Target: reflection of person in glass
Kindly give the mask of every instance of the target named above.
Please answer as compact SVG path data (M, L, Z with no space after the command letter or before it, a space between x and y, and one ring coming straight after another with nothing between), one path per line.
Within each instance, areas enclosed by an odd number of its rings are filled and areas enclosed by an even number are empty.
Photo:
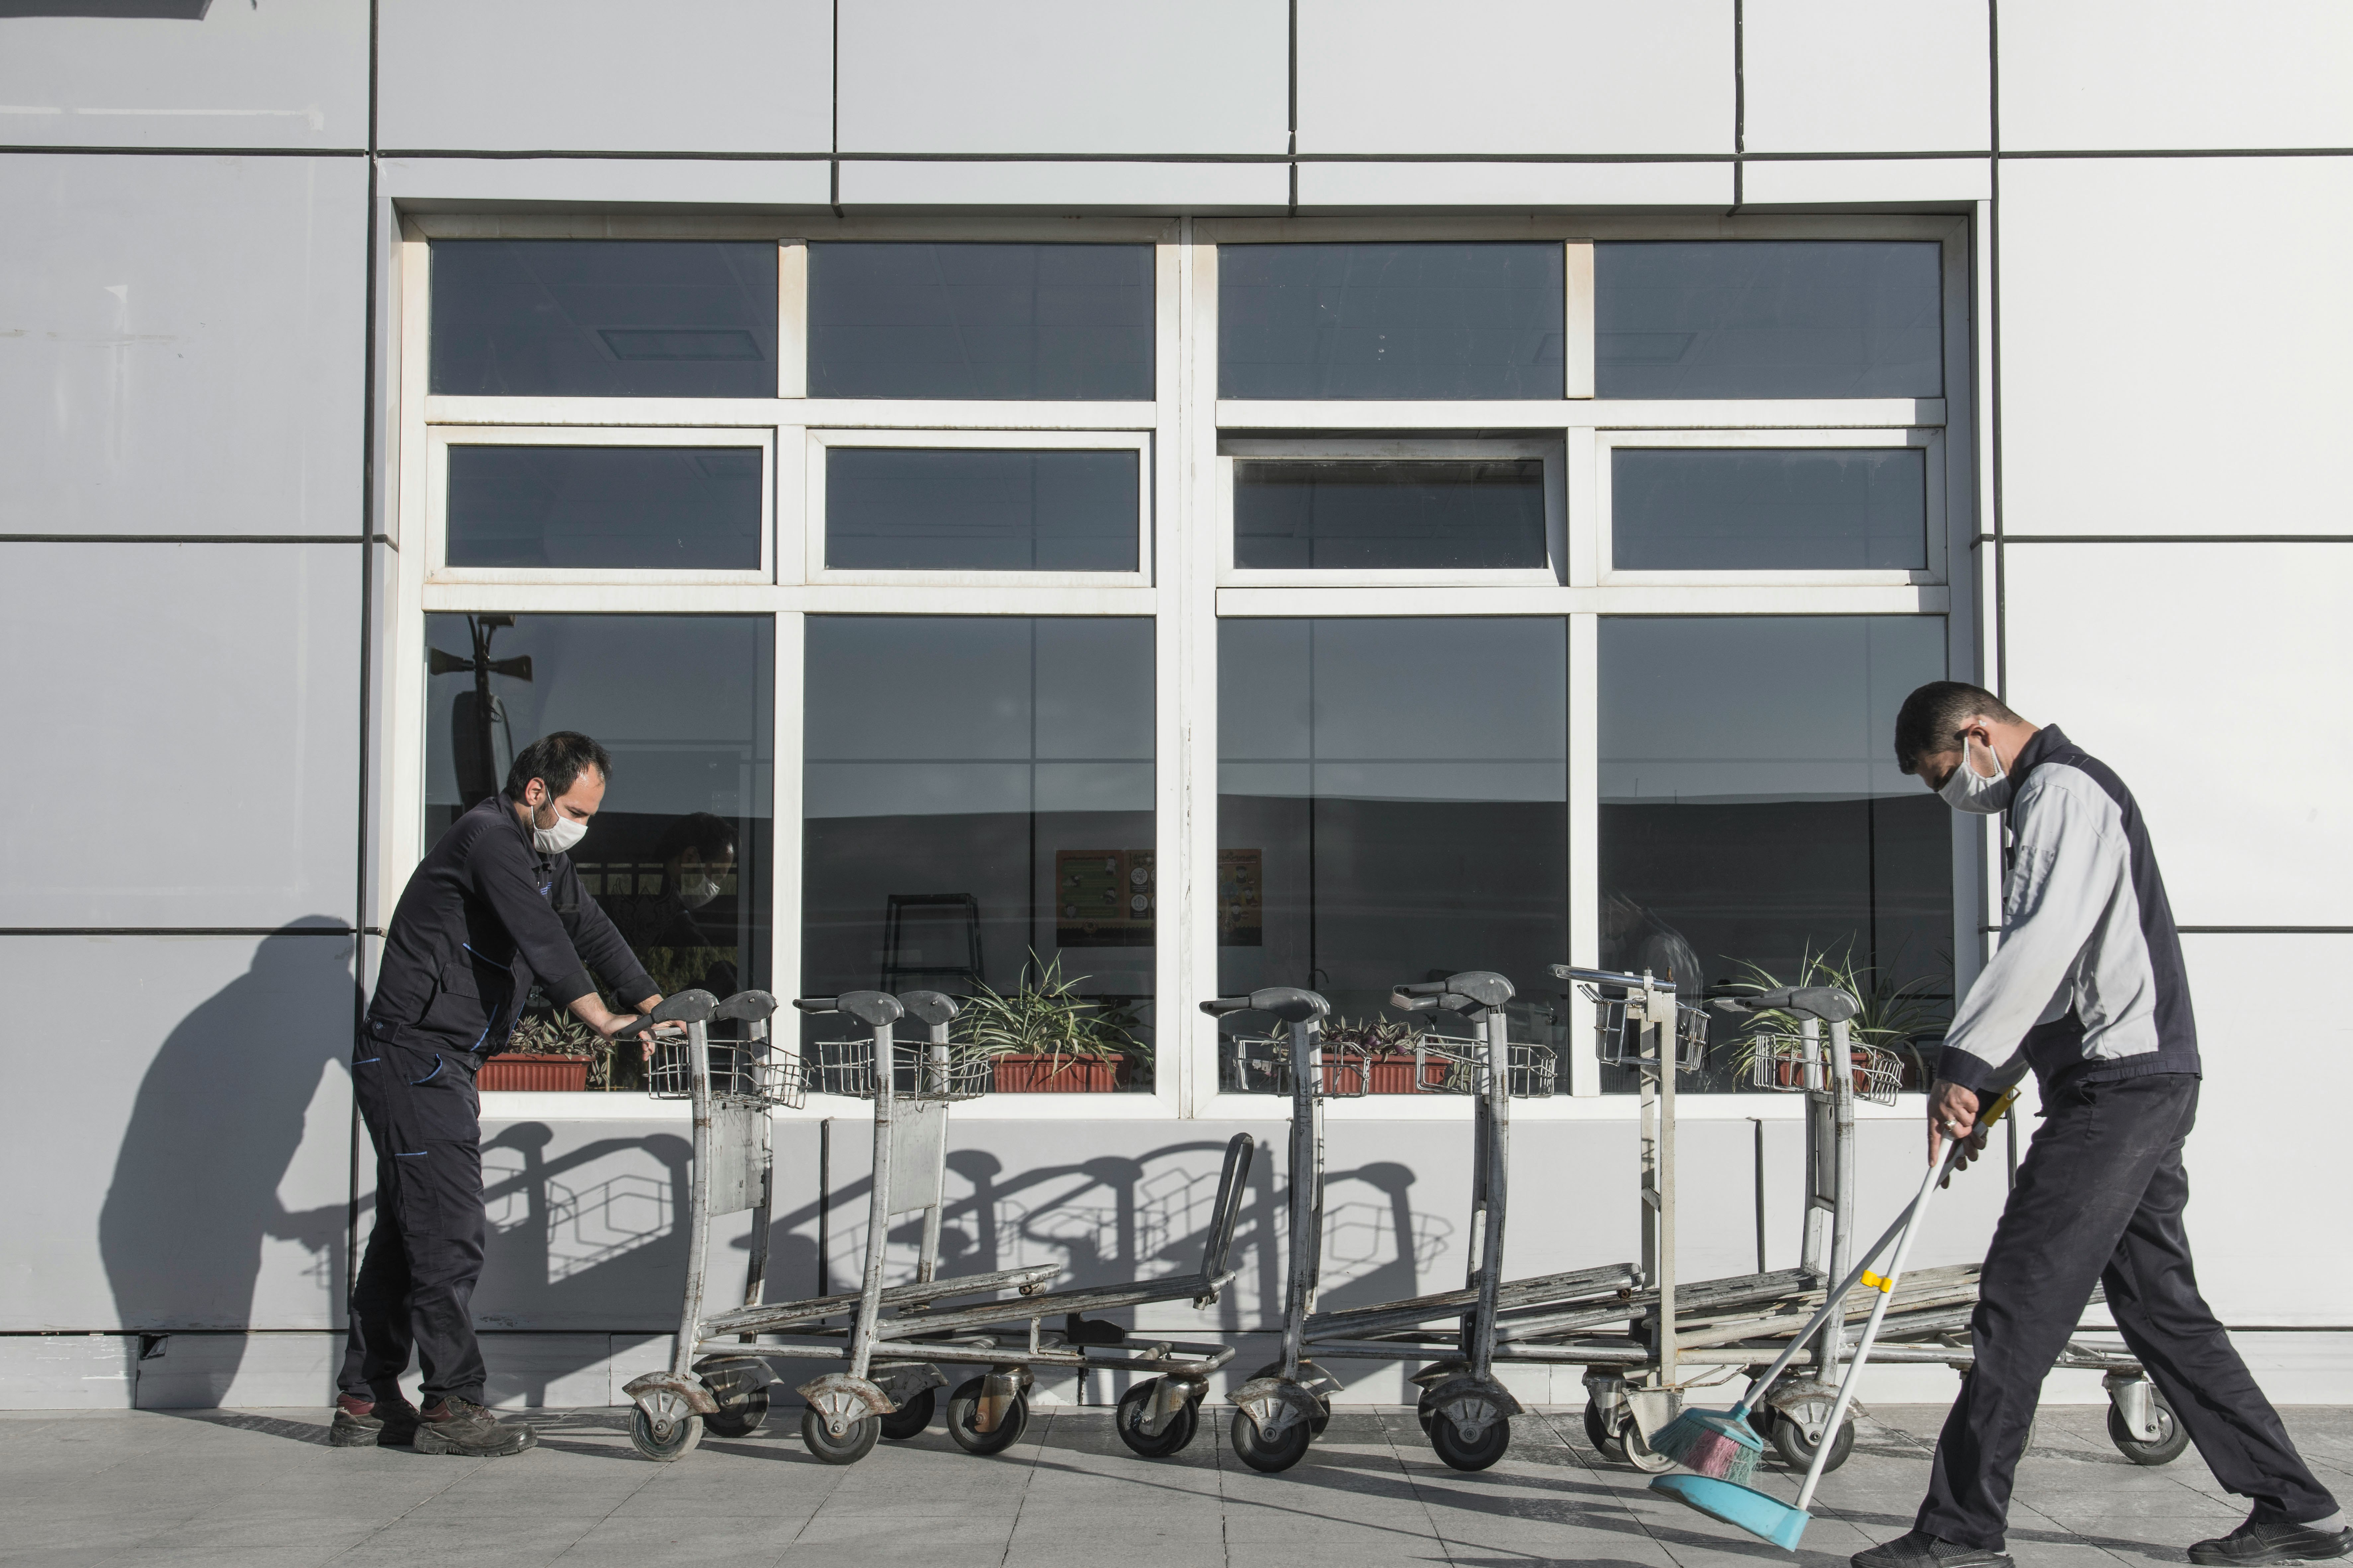
M1647 972L1661 981L1671 981L1692 1001L1703 986L1702 966L1694 950L1680 931L1664 921L1656 912L1617 891L1604 893L1601 915L1602 937L1601 965L1620 973L1641 974Z
M736 834L731 824L711 813L696 811L670 823L654 847L653 856L662 863L659 886L619 894L606 892L598 900L634 952L640 956L657 984L666 992L698 986L725 996L738 989L733 942L717 942L704 929L696 914L720 896L737 859Z
M476 1072L483 1058L502 1048L533 985L608 1038L637 1017L607 1010L588 973L591 965L642 1014L662 1000L617 930L583 890L566 851L577 844L603 803L611 762L604 749L586 735L560 731L528 745L515 759L503 790L466 811L438 840L412 875L387 926L378 982L353 1062L354 1094L377 1154L376 1219L351 1299L349 1338L329 1441L339 1447L413 1442L420 1451L485 1457L520 1452L536 1441L528 1425L495 1420L481 1405L486 1372L470 1311L483 1260L485 1222ZM410 1407L397 1384L414 1349L422 1366L424 1407Z

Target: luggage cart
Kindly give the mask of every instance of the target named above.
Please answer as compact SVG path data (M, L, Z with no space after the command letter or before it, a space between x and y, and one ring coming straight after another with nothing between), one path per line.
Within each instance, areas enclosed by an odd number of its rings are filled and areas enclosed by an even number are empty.
M681 1349L673 1371L628 1386L640 1411L631 1434L649 1458L674 1459L694 1446L705 1423L725 1435L749 1435L765 1415L774 1363L814 1360L847 1363L802 1384L801 1434L811 1454L832 1464L855 1463L882 1437L909 1440L929 1427L946 1364L983 1369L956 1385L946 1401L949 1435L966 1451L988 1456L1010 1448L1025 1430L1035 1367L1151 1373L1126 1392L1116 1415L1122 1439L1147 1457L1176 1452L1192 1439L1209 1373L1232 1357L1230 1347L1131 1335L1085 1314L1182 1299L1208 1306L1233 1274L1227 1261L1253 1142L1240 1134L1227 1148L1199 1274L1049 1292L1059 1266L1049 1263L941 1280L937 1276L949 1106L984 1092L991 1071L987 1057L953 1047L947 1032L958 1005L940 992L859 992L795 1002L804 1013L845 1016L867 1026L867 1037L819 1043L794 1087L869 1099L874 1106L873 1169L864 1263L858 1290L794 1301L762 1303L755 1278L743 1307L701 1318L704 1184L699 1175ZM891 1222L910 1214L921 1216L915 1279L901 1285L884 1284ZM698 1172L702 1171L703 1108L721 1081L713 1069L689 1069L686 1091L697 1101ZM894 1026L910 1016L925 1028L923 1041L899 1042ZM755 1257L769 1223L765 1200L754 1208ZM669 1426L658 1426L647 1403L668 1399ZM1060 1315L1065 1328L1048 1331L1042 1321Z

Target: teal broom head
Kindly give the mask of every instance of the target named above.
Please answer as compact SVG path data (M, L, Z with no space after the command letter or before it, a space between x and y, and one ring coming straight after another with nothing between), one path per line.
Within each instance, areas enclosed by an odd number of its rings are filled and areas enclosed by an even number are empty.
M1651 1481L1651 1489L1794 1553L1811 1516L1759 1491L1724 1480L1695 1475L1660 1476Z
M1686 1409L1679 1414L1648 1441L1651 1450L1703 1476L1744 1485L1756 1474L1763 1457L1764 1442L1739 1413Z

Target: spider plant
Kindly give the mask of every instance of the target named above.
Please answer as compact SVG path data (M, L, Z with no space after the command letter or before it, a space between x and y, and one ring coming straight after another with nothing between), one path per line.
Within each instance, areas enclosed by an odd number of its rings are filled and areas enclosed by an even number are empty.
M1757 963L1742 964L1743 976L1732 984L1761 992L1789 986L1831 986L1850 993L1862 1005L1848 1027L1851 1041L1888 1050L1905 1065L1907 1078L1913 1085L1925 1085L1929 1075L1927 1057L1915 1042L1917 1036L1936 1028L1942 1021L1936 1001L1922 993L1927 982L1916 980L1898 984L1854 960L1851 947L1839 953L1815 951L1806 947L1793 978L1785 981ZM1768 1036L1800 1034L1803 1021L1788 1012L1769 1009L1744 1015L1746 1026L1733 1055L1732 1070L1736 1079L1749 1076Z
M1088 976L1064 977L1060 956L1040 965L1033 951L1014 993L1003 994L982 983L965 1001L954 1026L954 1040L968 1050L987 1057L1030 1056L1075 1060L1110 1060L1140 1058L1145 1048L1132 1031L1134 1019L1124 1012L1077 994L1075 986Z

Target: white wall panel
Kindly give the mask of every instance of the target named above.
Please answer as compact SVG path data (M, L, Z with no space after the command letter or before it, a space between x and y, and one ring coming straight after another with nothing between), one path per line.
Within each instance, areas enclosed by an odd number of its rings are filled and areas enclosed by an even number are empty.
M1992 189L1991 159L1810 159L1785 161L1748 160L1743 168L1745 206L1784 205L1815 206L1934 204L1945 206L1989 199Z
M44 999L90 999L55 1028L12 1029L0 1048L17 1117L0 1146L0 1174L13 1208L0 1256L0 1329L62 1331L217 1328L324 1329L337 1321L342 1304L351 1146L348 1068L354 1002L348 936L318 932L266 937L0 937L0 985L37 1013L56 1010ZM212 1373L233 1377L236 1363L213 1358Z
M839 21L839 144L843 151L917 153L1280 153L1287 151L1288 14L1284 0L1198 0L1177 6L1136 0L842 0Z
M365 0L274 0L268 5L216 3L198 20L13 15L0 22L0 145L281 148L366 146L369 4Z
M16 738L0 761L0 927L272 927L311 916L353 921L356 854L359 549L356 545L76 543L0 543L12 606L0 622L0 728Z
M1486 208L1723 206L1732 202L1732 167L1729 161L1619 163L1385 162L1303 163L1298 178L1302 208L1371 210L1403 208L1442 211Z
M2225 5L2204 0L2037 0L2002 7L2000 23L2000 126L2004 150L2275 148L2353 146L2353 10L2339 0L2236 0Z
M9 433L7 481L0 486L0 533L356 534L361 525L365 298L365 168L359 160L59 154L0 158L0 426Z
M840 195L844 207L1035 208L1184 214L1279 211L1288 206L1289 165L1278 163L1006 162L846 161L841 166Z
M2353 158L2015 161L2004 163L2000 222L2005 526L2013 533L2353 533L2338 453L2353 412L2353 291L2346 289L2342 258L2353 247Z
M2353 661L2353 545L2172 544L2017 545L2006 550L2009 700L2034 722L2053 723L2119 773L2142 805L2178 921L2191 925L2341 925L2353 923L2353 811L2344 784L2353 776L2353 735L2336 719L2328 691ZM2324 983L2315 973L2291 982L2307 991Z
M1751 0L1744 11L1745 131L1748 152L1893 152L1979 151L1991 146L1988 5L1978 0Z
M831 201L831 163L827 158L699 160L659 158L474 159L440 157L383 160L380 165L380 190L395 201L426 210L443 204L464 203L525 210L560 205L590 209L620 203L644 207L666 204L692 204L712 208L726 205L824 207Z
M1650 0L1640 5L1600 0L1472 0L1439 8L1406 0L1301 0L1299 6L1299 150L1303 153L1730 153L1736 109L1731 0Z
M830 149L832 94L831 0L671 0L654 7L619 0L404 0L382 8L379 37L379 145L390 149L679 152L807 152Z

